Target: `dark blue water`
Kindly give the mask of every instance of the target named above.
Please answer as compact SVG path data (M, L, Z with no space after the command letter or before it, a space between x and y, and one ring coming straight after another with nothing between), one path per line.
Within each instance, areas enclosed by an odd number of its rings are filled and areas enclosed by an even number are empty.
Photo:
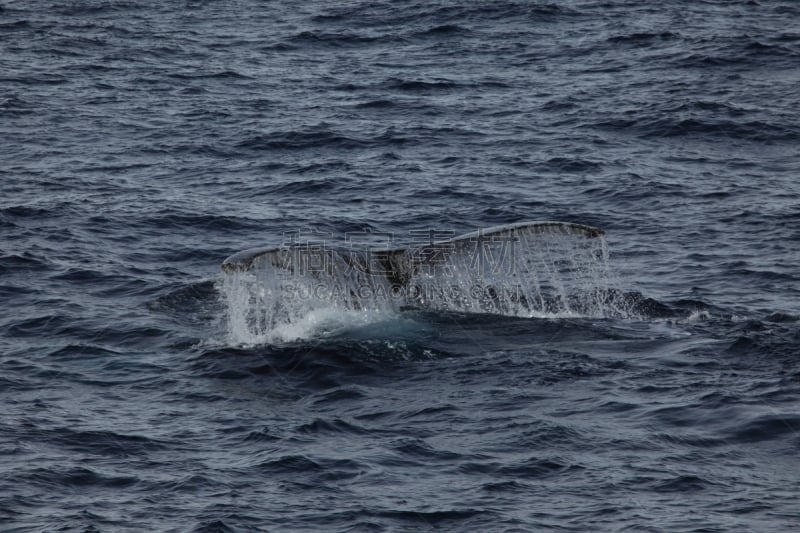
M4 1L0 7L0 495L1 531L542 531L761 532L796 531L800 524L800 251L800 6L795 0L398 2L136 1ZM352 232L384 232L407 244L417 230L466 231L524 220L561 220L603 227L620 291L638 307L630 316L528 318L412 310L276 344L238 344L227 329L220 264L228 255L251 246L277 244L291 231L315 232L335 241Z

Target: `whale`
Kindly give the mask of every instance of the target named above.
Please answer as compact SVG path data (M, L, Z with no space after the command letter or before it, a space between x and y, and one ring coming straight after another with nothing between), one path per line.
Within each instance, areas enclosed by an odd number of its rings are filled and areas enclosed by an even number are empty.
M387 249L358 249L351 247L338 247L327 244L323 247L311 246L306 243L295 243L247 249L232 255L224 260L220 268L227 274L245 272L265 266L291 273L315 276L330 275L331 265L339 265L366 274L384 278L393 286L404 286L421 270L446 261L448 256L459 253L474 254L486 245L518 242L527 237L548 236L570 236L594 239L602 237L605 233L602 229L588 225L570 222L550 221L524 221L485 228L453 237L410 246ZM311 262L317 263L318 268L312 268Z
M359 320L370 320L403 311L479 313L521 317L609 316L609 277L607 249L603 229L579 223L552 221L524 221L484 228L452 237L454 231L419 230L411 232L411 244L398 247L374 243L361 245L344 239L339 243L325 241L291 242L279 245L250 248L234 254L222 261L221 292L227 305L229 329L235 338L255 342L265 338L282 337L301 325L316 324L323 316L346 317L355 312Z

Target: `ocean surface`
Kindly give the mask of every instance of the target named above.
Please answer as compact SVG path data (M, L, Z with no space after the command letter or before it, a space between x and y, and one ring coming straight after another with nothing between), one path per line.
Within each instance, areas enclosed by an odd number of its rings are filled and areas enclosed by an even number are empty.
M95 0L3 0L0 7L0 523L2 532L457 531L496 532L795 532L800 526L800 3L793 0L345 1L335 2ZM565 221L603 228L608 255L597 258L605 290L626 308L529 314L402 306L347 312L317 310L285 322L280 333L243 334L231 318L260 290L256 284L235 295L221 265L227 256L251 247L280 245L299 233L340 245L356 234L378 236L396 246L411 246L427 233L445 237L529 219Z

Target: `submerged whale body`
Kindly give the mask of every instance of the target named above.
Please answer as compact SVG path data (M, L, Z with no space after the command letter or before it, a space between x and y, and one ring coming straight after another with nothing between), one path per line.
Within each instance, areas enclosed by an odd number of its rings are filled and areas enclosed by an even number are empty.
M379 314L409 308L442 311L497 314L511 316L606 316L609 278L606 247L602 229L568 222L536 221L497 226L442 240L435 240L400 248L332 246L328 243L293 243L275 247L254 248L232 255L223 262L223 293L228 304L229 330L238 332L237 338L258 339L277 329L310 320L323 310L330 315L351 312Z

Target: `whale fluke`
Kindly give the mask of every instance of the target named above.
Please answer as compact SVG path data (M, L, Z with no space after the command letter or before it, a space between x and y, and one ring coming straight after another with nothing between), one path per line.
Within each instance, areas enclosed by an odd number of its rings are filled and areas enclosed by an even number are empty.
M290 272L310 274L324 270L326 265L343 264L365 273L382 274L393 284L405 284L422 265L429 265L441 260L443 254L468 248L473 249L482 242L515 241L522 237L543 234L583 236L589 238L599 238L605 233L600 228L574 223L550 221L529 221L495 226L444 240L432 241L427 244L384 250L360 250L352 248L326 246L322 247L299 243L270 247L253 248L239 252L227 258L222 264L222 270L227 273L243 272L261 264L279 268Z
M501 225L449 238L454 233L434 230L410 232L411 245L399 248L384 244L379 247L344 240L340 246L323 241L294 242L280 246L249 249L230 256L223 263L222 291L228 308L229 332L237 342L261 342L265 339L293 338L296 328L311 327L327 313L344 316L355 311L361 321L408 309L534 317L573 316L607 316L609 277L607 248L601 229L581 224L544 221Z

